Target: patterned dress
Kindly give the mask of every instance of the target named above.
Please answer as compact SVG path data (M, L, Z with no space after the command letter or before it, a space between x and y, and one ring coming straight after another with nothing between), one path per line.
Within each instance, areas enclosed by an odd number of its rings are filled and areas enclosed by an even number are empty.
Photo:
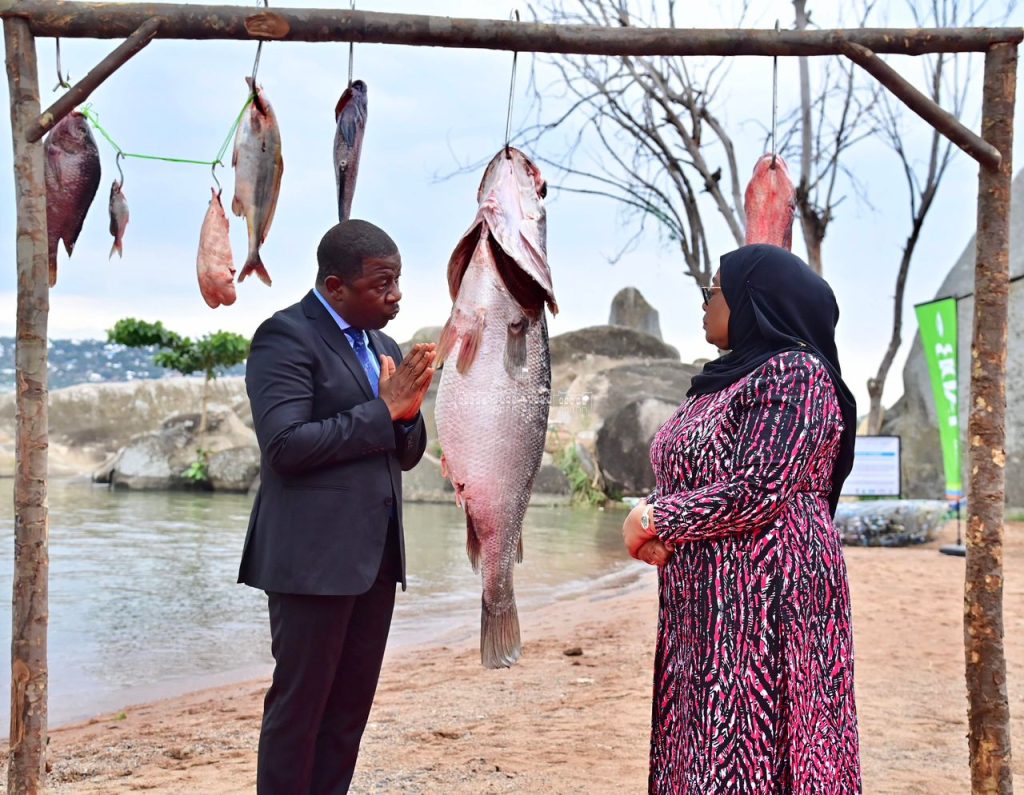
M828 496L843 420L828 371L810 353L788 352L777 355L749 375L720 392L690 398L660 430L652 443L651 458L657 484L652 513L658 535L678 548L660 574L660 612L655 670L650 781L650 793L839 795L861 792L849 590L841 542L830 518Z

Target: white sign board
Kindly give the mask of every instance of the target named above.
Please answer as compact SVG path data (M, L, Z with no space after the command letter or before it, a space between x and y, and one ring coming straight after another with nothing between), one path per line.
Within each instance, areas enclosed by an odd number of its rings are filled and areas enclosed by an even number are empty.
M900 436L856 436L853 469L844 484L842 491L843 496L901 496Z

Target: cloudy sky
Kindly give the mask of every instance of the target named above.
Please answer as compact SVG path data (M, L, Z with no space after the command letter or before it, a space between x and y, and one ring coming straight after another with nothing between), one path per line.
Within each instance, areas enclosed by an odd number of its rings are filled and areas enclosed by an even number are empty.
M198 239L212 184L209 167L129 160L124 165L131 218L124 241L124 258L108 261L107 196L115 172L115 150L98 138L105 176L71 260L60 251L59 282L51 294L50 338L100 337L119 317L136 316L194 335L225 328L249 335L268 314L299 299L312 285L318 239L336 219L332 158L333 108L347 80L348 45L268 43L263 50L258 79L276 110L282 130L285 170L277 213L262 255L275 284L269 289L254 278L239 285L237 303L211 311L199 295L194 268ZM353 215L376 222L395 238L404 258L402 314L387 329L399 341L423 326L443 324L450 307L445 278L447 257L475 214L475 192L481 169L444 179L466 164L486 162L503 144L511 58L509 53L357 44L354 75L369 84L369 119ZM688 360L714 354L701 336L699 296L676 253L651 229L623 259L609 262L636 230L613 202L553 190L548 203L549 255L560 313L550 324L552 334L607 321L611 297L624 286L636 285L660 312L663 335ZM157 40L103 85L89 100L104 126L125 151L198 159L213 158L245 99L256 44L248 42L176 42ZM888 339L894 278L909 224L906 188L892 153L871 142L856 150L850 164L869 191L870 205L851 196L841 204L825 245L826 272L841 305L840 346L846 377L866 411L865 379L874 372ZM908 284L906 307L932 297L974 231L978 167L964 155L956 156L924 231ZM723 87L724 114L742 162L752 165L762 150L764 126L770 123L770 60L740 57L732 66ZM0 202L0 336L15 333L14 213L9 125L0 125L0 172L7 181ZM514 4L467 0L358 0L360 9L506 19ZM77 80L114 46L108 41L67 40L61 45L64 66ZM753 0L749 25L766 28L792 20L789 0ZM713 10L688 11L683 24L695 27L732 26L737 1ZM54 44L44 39L38 47L44 107L56 97ZM792 106L798 96L796 59L780 59L780 107ZM527 58L521 57L514 124L521 125L528 115ZM965 121L979 128L981 58L973 59L974 89ZM906 131L923 160L929 130L917 117L909 117ZM721 252L734 246L724 224L708 209L711 238ZM244 221L231 217L236 264L241 265L246 247ZM923 66L913 58L887 59L911 79L918 80ZM887 404L901 394L902 354L886 389ZM892 0L891 23L907 25L903 3ZM233 176L228 168L218 170L229 206ZM330 3L278 1L270 5L311 7ZM1017 131L1024 127L1019 99ZM803 253L799 232L793 250ZM1024 23L1018 10L1009 23Z

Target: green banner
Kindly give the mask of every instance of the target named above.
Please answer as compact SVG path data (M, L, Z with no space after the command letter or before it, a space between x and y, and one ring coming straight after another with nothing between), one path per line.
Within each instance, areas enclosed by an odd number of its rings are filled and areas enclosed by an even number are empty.
M952 503L958 503L962 498L960 455L960 431L958 407L958 356L957 303L955 298L949 298L915 306L923 346L932 384L941 443L946 481L946 499Z

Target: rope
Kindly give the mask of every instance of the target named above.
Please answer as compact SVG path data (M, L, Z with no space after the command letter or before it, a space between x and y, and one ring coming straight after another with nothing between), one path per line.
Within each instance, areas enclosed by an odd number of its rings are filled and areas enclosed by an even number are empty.
M248 96L217 153L213 160L204 160L181 158L126 152L101 125L97 114L92 110L90 105L82 106L79 110L89 121L92 125L110 144L115 150L119 157L140 159L174 163L215 166L224 165L222 159L231 143L244 114L253 100L252 95Z

